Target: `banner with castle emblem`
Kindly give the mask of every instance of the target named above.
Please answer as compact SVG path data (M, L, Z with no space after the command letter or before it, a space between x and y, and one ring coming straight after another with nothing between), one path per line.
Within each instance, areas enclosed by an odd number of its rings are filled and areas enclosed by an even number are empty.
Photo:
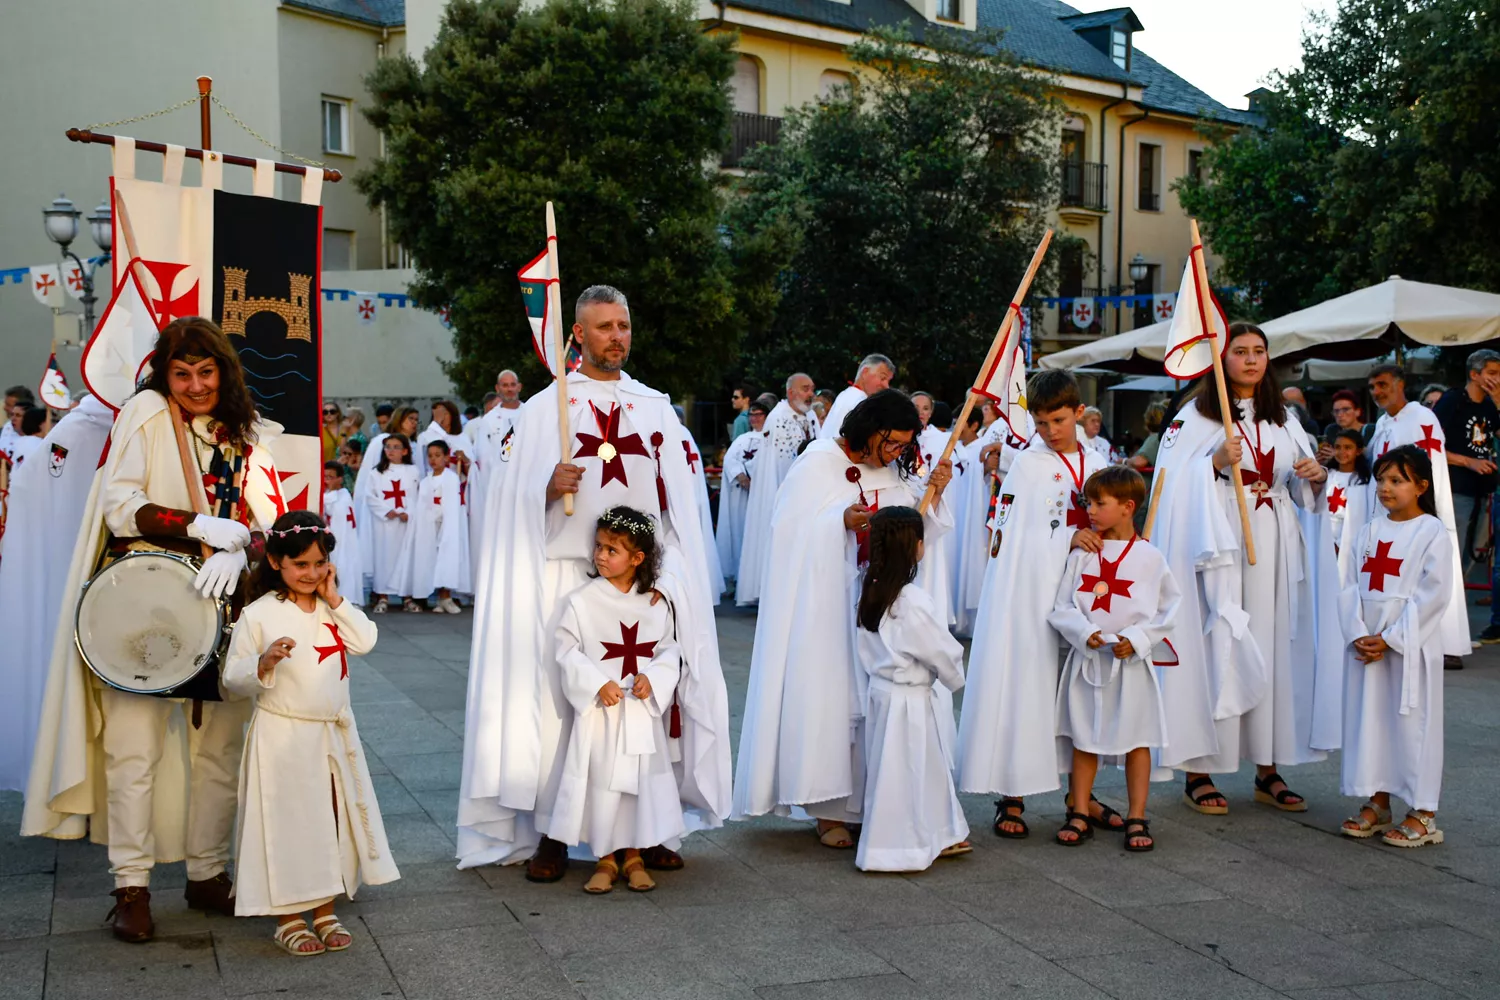
M183 185L183 149L169 145L161 182L135 177L135 141L118 136L113 149L114 294L85 350L82 366L86 383L104 401L117 410L142 375L156 331L178 318L199 315L214 319L240 353L248 388L262 418L282 425L283 434L270 445L288 507L318 509L321 501L321 307L321 176L302 183L302 203L274 198L274 163L257 160L252 196L222 191L223 162L213 150L204 153L200 185Z

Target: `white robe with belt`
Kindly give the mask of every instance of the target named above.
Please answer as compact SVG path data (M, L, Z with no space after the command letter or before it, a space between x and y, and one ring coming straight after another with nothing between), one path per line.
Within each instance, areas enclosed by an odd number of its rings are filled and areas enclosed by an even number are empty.
M246 607L236 624L222 682L229 694L255 701L241 761L235 871L235 913L240 916L304 912L343 893L352 899L362 883L383 884L400 878L387 839L350 703L347 656L367 653L374 647L378 631L368 617L346 598L333 610L319 597L315 612L304 611L294 602L269 593ZM257 675L260 655L282 636L294 640L294 649L263 682Z
M929 595L919 587L907 585L883 617L876 632L857 627L858 666L866 678L864 825L859 838L855 864L864 871L911 871L927 869L942 850L966 839L969 831L953 780L956 731L950 696L963 686L963 648L942 623ZM939 697L938 684L948 696Z
M420 602L440 588L469 593L472 589L467 515L462 485L456 472L450 467L439 474L426 476L419 485L412 526L408 532L405 546L410 550L411 578L410 594Z
M406 541L415 527L419 488L419 476L416 466L409 464L389 465L384 471L372 470L367 519L371 522L372 558L368 571L372 581L372 592L396 599L410 595L412 586L413 552ZM399 514L406 514L404 521Z

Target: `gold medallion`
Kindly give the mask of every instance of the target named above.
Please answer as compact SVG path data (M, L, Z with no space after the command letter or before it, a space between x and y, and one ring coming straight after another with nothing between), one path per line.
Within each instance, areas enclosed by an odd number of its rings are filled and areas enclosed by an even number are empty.
M604 442L599 445L597 452L597 456L606 463L612 461L617 457L618 453L616 447L608 442Z

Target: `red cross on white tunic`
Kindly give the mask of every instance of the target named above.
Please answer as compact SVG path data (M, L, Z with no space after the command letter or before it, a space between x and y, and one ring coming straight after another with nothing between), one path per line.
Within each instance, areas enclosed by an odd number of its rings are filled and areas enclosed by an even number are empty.
M1435 425L1422 424L1423 437L1416 442L1417 446L1426 451L1431 458L1441 453L1443 449L1443 443L1434 435Z
M324 623L332 634L333 644L326 646L314 646L314 651L319 654L319 663L336 653L340 656L340 680L348 677L347 662L347 648L339 633L337 625L331 623Z
M683 441L682 443L690 470L696 473L696 463L700 457L697 453L693 452L689 441Z
M1110 612L1112 596L1131 597L1130 589L1135 581L1120 579L1118 575L1120 567L1135 541L1134 537L1127 544L1119 557L1112 562L1104 558L1102 551L1097 554L1100 570L1099 574L1095 575L1086 573L1081 574L1080 592L1092 593L1095 597L1090 610Z
M393 482L390 489L383 491L382 495L385 499L392 500L394 509L399 510L404 508L403 500L406 494L402 486L401 482L398 480Z
M621 631L621 643L602 642L605 653L603 660L622 659L621 678L636 675L638 671L638 662L640 658L650 659L654 654L656 642L644 643L638 642L639 622L631 625L620 623Z
M346 509L346 519L348 524L351 529L356 528L356 520L353 506L352 505Z
M1331 513L1338 513L1347 505L1347 501L1344 487L1340 486L1336 486L1331 489L1328 499L1328 508Z
M1383 592L1386 576L1398 576L1403 560L1391 557L1389 553L1393 543L1389 541L1378 541L1374 556L1367 556L1360 570L1361 573L1368 573L1370 577L1369 590Z
M620 435L620 406L612 404L607 414L601 412L591 400L590 405L599 435L593 435L577 431L579 446L574 458L596 457L602 460L601 487L615 480L628 487L623 455L650 457L639 434Z

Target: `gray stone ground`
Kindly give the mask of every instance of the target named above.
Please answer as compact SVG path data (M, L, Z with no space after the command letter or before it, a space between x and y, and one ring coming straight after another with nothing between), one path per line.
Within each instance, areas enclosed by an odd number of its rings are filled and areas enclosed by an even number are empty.
M352 665L356 711L402 881L368 889L339 911L357 938L351 950L302 961L274 949L270 921L208 917L184 910L182 865L165 866L153 886L158 939L147 946L116 943L103 923L112 885L102 847L0 836L0 997L46 999L249 997L380 998L666 998L670 1000L901 1000L1011 997L1368 1000L1500 997L1500 656L1489 647L1448 677L1445 845L1405 852L1337 837L1333 830L1356 804L1337 796L1337 760L1286 773L1313 806L1300 816L1253 804L1248 769L1224 784L1233 805L1229 817L1201 817L1178 804L1178 786L1158 786L1152 800L1156 853L1127 856L1112 835L1071 851L1050 843L1062 811L1057 794L1030 802L1031 840L1001 841L988 832L992 806L977 798L968 803L977 851L914 876L862 876L847 853L821 848L806 826L775 820L733 825L688 841L686 871L659 875L656 893L586 897L579 866L559 885L532 886L515 867L457 871L452 860L470 615L388 615L377 652ZM732 706L743 704L754 618L728 610L719 619ZM17 829L20 796L0 794L0 830ZM1101 797L1123 808L1121 782L1111 775Z

